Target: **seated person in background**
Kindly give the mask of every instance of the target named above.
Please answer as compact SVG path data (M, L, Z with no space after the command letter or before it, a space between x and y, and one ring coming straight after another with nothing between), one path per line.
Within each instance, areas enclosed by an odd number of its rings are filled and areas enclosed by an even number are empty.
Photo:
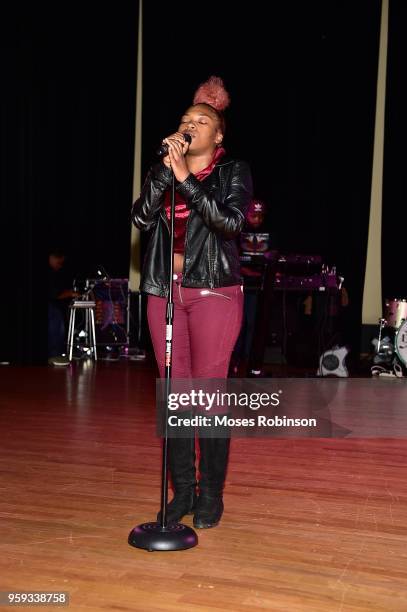
M252 283L254 286L261 285L265 269L271 261L274 261L277 255L277 251L271 250L270 241L270 234L266 225L266 215L267 209L265 203L257 199L253 199L250 204L246 216L246 224L240 236L240 251L241 271L244 281L244 286L250 286ZM254 280L257 276L258 281Z
M270 234L266 225L266 206L264 202L253 198L246 213L246 224L240 236L240 252L241 272L244 284L244 308L241 332L236 343L232 357L230 373L236 376L241 362L246 363L250 362L253 343L256 319L265 292L265 283L268 278L268 270L271 264L276 258L277 252L271 249Z
M65 354L66 344L66 315L67 301L79 295L71 289L68 289L69 281L64 267L66 259L64 252L56 249L50 251L49 256L48 287L48 363L51 365L68 365L69 361Z

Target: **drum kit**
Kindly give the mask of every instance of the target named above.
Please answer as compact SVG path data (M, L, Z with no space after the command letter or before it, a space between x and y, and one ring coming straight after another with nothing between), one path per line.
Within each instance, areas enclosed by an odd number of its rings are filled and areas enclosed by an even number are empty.
M379 319L379 337L377 341L375 363L388 362L394 363L398 361L403 366L407 369L407 299L399 299L395 298L385 300L384 318ZM386 327L386 336L383 335L383 331ZM394 335L394 339L390 338Z

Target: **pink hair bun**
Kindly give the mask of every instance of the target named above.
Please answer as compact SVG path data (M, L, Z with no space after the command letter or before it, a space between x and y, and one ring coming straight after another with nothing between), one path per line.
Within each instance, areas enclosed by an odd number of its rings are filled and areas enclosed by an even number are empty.
M193 104L205 103L211 106L220 112L229 106L230 102L230 97L224 86L223 81L220 77L212 76L199 86L194 95Z

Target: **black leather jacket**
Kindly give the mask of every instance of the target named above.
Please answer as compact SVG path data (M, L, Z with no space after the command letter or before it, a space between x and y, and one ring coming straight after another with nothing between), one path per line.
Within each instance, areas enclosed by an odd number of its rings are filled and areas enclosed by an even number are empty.
M236 238L243 227L246 209L252 197L252 182L250 170L246 162L231 159L224 156L218 162L209 176L201 182L191 173L184 182L177 184L176 189L185 200L190 211L187 222L185 244L182 286L196 288L206 287L213 288L241 284L240 266ZM132 222L141 230L152 230L152 234L148 245L143 267L140 289L147 293L167 298L168 290L169 262L169 226L163 205L165 191L171 186L172 173L162 162L151 168L144 183L140 197L134 204L132 210Z

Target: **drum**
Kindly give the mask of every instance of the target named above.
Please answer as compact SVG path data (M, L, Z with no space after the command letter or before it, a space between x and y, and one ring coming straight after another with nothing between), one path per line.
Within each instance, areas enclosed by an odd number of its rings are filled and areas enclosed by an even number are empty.
M407 367L407 320L405 320L398 329L396 333L395 342L395 351L403 365Z
M403 321L407 319L407 299L394 299L387 299L385 302L385 308L384 317L386 320L388 326L398 329Z

